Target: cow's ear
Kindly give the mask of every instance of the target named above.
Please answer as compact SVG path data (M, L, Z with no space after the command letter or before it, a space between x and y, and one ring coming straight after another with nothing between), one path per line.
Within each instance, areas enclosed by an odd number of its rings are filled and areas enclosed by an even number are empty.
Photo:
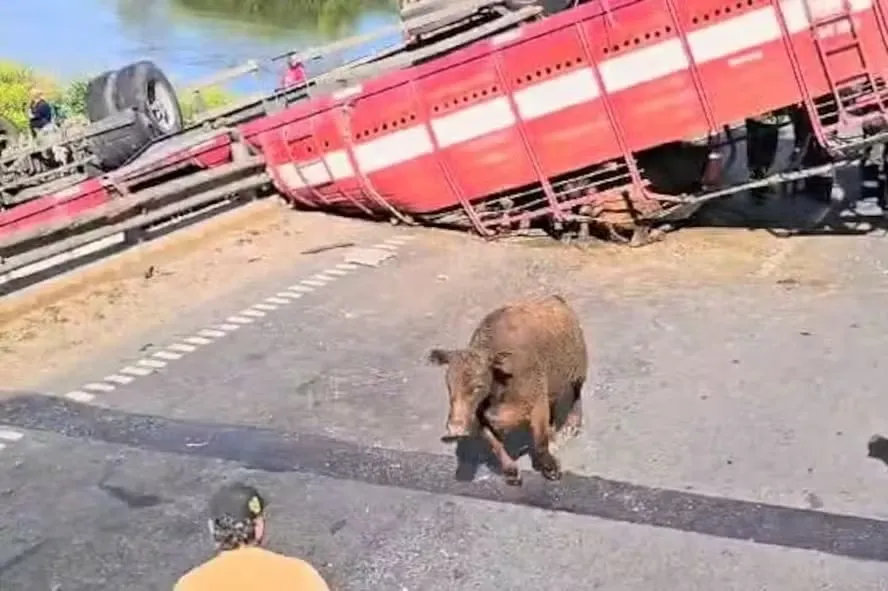
M438 348L430 350L428 357L428 361L433 364L440 365L445 365L449 364L455 352L451 350L439 349Z
M505 377L510 377L513 375L514 367L514 360L512 355L513 354L507 351L501 351L495 354L491 362L491 367L494 372Z

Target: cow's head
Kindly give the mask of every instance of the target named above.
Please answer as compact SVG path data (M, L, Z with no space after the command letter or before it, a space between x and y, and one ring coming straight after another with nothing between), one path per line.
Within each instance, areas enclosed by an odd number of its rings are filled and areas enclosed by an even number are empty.
M502 353L492 356L482 351L471 349L458 349L454 350L434 349L429 352L429 361L434 364L447 366L446 379L449 396L449 410L443 441L450 442L471 436L476 424L476 413L481 402L490 395L496 383L510 374L510 355Z

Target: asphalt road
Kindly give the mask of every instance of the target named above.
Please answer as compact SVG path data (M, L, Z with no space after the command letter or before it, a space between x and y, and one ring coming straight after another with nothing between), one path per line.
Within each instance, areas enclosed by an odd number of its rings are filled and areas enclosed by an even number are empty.
M888 428L883 382L888 348L888 315L884 314L888 244L882 236L826 237L779 246L758 258L708 259L711 269L681 274L703 252L618 272L587 261L612 255L533 244L479 244L468 237L423 232L378 268L348 271L205 345L85 403L62 396L146 354L140 342L73 375L56 378L36 392L19 392L0 401L0 428L24 435L0 452L0 589L168 589L180 574L210 554L203 511L206 497L224 480L249 479L270 497L271 547L311 559L337 589L376 590L508 589L727 590L888 589L888 474L884 465L866 457L867 438ZM442 370L424 362L431 346L461 346L483 314L507 299L558 291L579 310L592 348L593 368L586 391L585 432L560 453L567 475L553 484L528 471L522 489L508 487L483 465L469 482L450 449L439 441L447 409ZM198 327L192 316L150 338L153 344L172 343ZM304 268L279 283L255 287L254 302L284 292ZM214 307L217 325L243 307L240 301Z

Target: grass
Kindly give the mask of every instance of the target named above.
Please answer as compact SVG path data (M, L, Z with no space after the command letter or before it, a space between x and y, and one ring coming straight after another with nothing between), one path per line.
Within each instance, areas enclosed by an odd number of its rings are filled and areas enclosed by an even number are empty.
M0 119L4 119L20 130L27 129L29 117L27 113L31 89L40 88L49 102L55 106L59 115L65 118L78 117L86 117L86 94L88 79L76 80L67 84L62 84L52 78L40 74L27 67L12 62L0 60ZM206 110L214 109L230 103L236 98L235 94L221 87L202 88L201 95ZM199 114L192 93L183 93L179 100L186 123L191 121Z

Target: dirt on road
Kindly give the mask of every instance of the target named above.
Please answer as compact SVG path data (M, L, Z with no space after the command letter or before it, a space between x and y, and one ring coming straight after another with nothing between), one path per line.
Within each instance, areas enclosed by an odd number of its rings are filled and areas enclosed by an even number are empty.
M83 363L134 334L155 328L262 278L270 278L292 265L299 252L343 240L368 226L366 222L290 210L269 199L127 252L96 266L0 301L0 388L7 390L32 388L48 378ZM734 229L688 229L669 235L666 240L638 250L599 242L580 246L563 245L548 238L511 239L493 244L459 233L436 230L418 230L426 247L464 250L481 261L487 248L518 248L527 252L528 273L537 265L597 278L601 285L617 286L623 292L657 289L672 282L738 283L755 280L775 281L791 276L792 281L828 281L825 271L830 256L816 238L778 239L766 233Z
M253 282L272 275L293 264L302 251L336 244L366 226L364 222L312 213L293 212L275 200L264 200L247 206L113 257L92 268L75 272L46 284L0 300L0 389L12 390L32 387L47 377L72 367L131 335L156 327Z

